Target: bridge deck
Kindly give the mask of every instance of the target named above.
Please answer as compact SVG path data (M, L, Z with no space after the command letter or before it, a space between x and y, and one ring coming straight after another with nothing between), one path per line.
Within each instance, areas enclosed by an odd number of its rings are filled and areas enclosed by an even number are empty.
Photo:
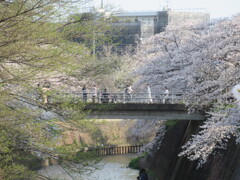
M121 104L87 104L85 108L86 110L90 110L91 111L89 115L90 118L103 119L150 119L171 120L204 120L205 116L201 114L189 114L184 104L148 104L132 103L128 103L124 104L120 103Z

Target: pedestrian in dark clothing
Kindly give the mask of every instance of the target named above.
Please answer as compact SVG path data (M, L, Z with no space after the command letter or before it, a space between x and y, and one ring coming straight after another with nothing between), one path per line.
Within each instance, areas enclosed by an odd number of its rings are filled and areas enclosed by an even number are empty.
M139 180L148 180L148 176L145 169L142 168L141 170L140 168L139 175L137 178Z
M42 92L43 93L39 83L38 82L37 87L35 90L36 101L39 102L41 102L43 96Z
M109 101L109 95L111 95L107 92L107 88L105 88L102 94L102 103L108 103Z
M85 84L82 89L83 101L83 102L87 102L87 89Z

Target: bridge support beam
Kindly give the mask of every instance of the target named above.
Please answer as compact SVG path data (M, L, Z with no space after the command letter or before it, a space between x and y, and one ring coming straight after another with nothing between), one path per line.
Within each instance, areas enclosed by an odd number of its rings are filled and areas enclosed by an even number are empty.
M133 104L127 103L129 104L113 104L109 104L107 108L101 109L95 107L90 105L88 105L87 109L92 111L91 112L88 117L90 118L97 119L149 119L170 120L204 120L205 116L202 114L190 114L185 107L185 105L181 104Z

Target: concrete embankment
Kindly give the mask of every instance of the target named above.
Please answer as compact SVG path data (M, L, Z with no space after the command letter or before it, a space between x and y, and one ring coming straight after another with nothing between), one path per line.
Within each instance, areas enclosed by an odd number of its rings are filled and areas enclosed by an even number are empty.
M201 121L181 121L174 126L166 132L161 146L158 150L154 157L147 156L144 160L141 161L141 165L149 170L149 172L154 180L240 180L240 146L235 144L234 138L231 138L228 143L228 148L224 150L218 150L215 154L210 156L205 164L201 167L197 169L197 161L190 161L185 157L178 157L178 155L181 150L181 146L185 144L188 141L192 134L196 134L199 130L199 126L201 125Z

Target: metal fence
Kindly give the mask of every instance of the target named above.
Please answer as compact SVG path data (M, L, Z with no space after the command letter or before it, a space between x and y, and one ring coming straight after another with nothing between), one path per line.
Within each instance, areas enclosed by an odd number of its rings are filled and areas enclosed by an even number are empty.
M169 103L174 104L185 103L186 95L183 93L171 93L167 94L161 93L150 93L152 94L146 93L134 93L112 92L98 92L97 94L93 93L85 93L74 91L70 92L56 92L52 94L50 98L52 102L64 101L69 100L67 101L78 102L83 102L104 103L158 103L156 104Z

